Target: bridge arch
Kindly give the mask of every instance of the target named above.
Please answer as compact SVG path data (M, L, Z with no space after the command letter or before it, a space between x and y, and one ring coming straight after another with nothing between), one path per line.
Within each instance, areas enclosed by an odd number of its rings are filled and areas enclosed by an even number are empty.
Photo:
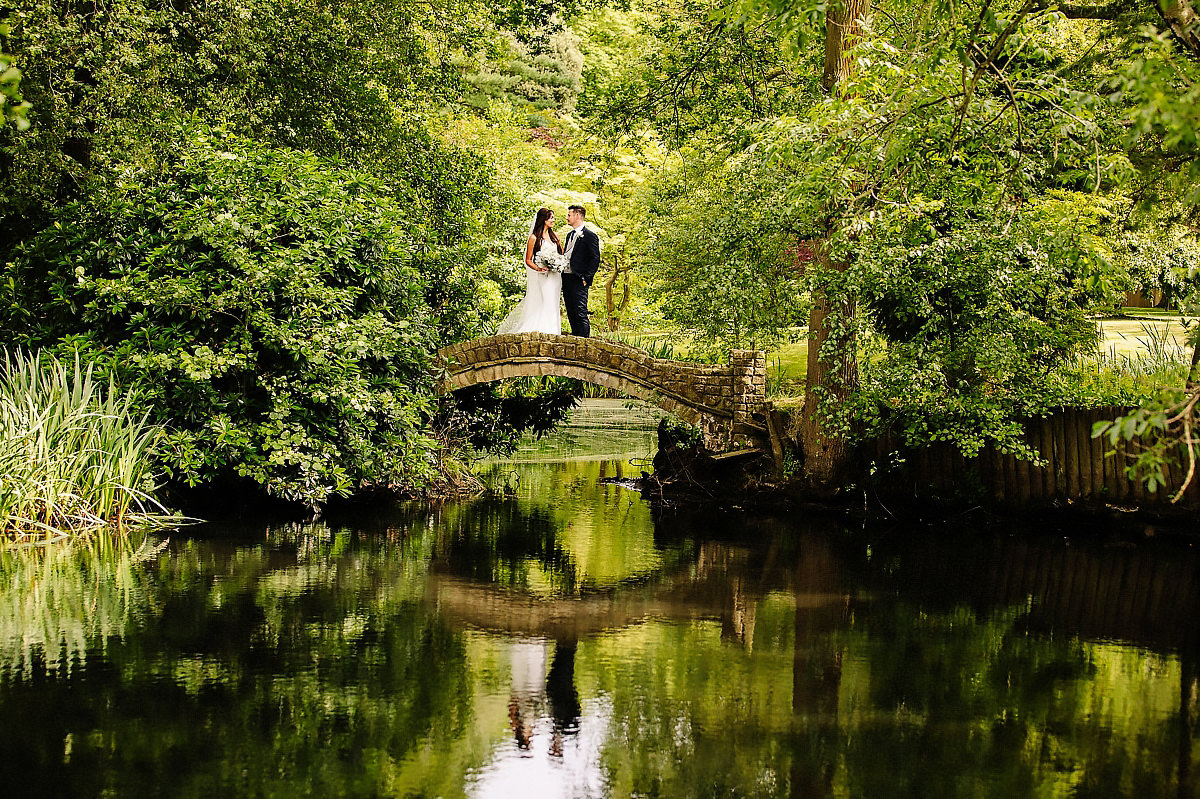
M445 371L440 390L449 392L474 385L517 377L552 375L573 378L610 388L654 404L687 422L701 427L705 446L714 451L757 445L768 437L762 418L765 402L765 353L755 350L734 350L727 365L710 365L654 358L644 351L628 345L602 339L532 333L498 335L456 343L438 351L440 365Z

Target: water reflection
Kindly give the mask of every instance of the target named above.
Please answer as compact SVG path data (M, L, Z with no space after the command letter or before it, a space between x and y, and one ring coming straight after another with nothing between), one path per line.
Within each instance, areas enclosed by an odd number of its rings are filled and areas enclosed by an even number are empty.
M439 507L405 506L320 524L192 530L159 552L120 546L51 558L6 552L0 557L4 615L0 645L0 784L21 796L516 796L1195 797L1196 793L1198 560L1191 546L1165 538L1138 544L1070 541L1033 531L848 530L835 519L759 519L734 510L655 517L634 493L597 480L629 468L621 463L580 462L555 465L499 464L494 478L510 492Z
M606 780L600 755L607 732L610 713L606 702L600 699L581 704L574 680L575 643L571 641L550 641L546 639L518 639L509 643L512 673L512 691L509 703L509 725L512 731L512 741L497 745L486 765L467 776L467 795L477 797L512 797L517 785L524 796L605 796Z

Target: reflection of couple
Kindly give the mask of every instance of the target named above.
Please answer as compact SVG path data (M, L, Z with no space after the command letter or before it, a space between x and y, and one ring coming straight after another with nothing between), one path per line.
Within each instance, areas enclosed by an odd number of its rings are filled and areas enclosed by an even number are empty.
M548 714L551 725L550 756L563 757L564 737L576 735L579 730L581 708L574 682L574 670L576 643L572 640L556 640L549 671L545 672L545 657L548 641L522 642L513 647L513 683L509 706L509 720L518 748L527 753L532 747L535 726Z
M560 296L566 309L572 335L586 337L590 335L588 292L600 261L600 243L597 234L583 226L587 211L581 206L573 205L568 208L567 221L571 228L562 242L553 229L554 215L550 209L542 208L538 211L525 249L526 294L499 326L497 333L543 332L557 335L561 333ZM561 273L547 266L562 254L565 267Z

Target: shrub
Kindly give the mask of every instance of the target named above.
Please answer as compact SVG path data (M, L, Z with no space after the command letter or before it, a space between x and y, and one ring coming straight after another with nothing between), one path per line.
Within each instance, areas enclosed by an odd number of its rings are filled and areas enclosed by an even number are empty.
M185 137L157 167L129 171L90 198L64 206L53 225L19 247L1 280L15 287L12 305L0 309L0 328L20 343L73 347L142 391L140 405L169 429L163 456L170 477L192 485L230 478L248 479L275 496L312 505L370 483L417 489L433 477L436 443L423 432L435 400L429 359L437 343L440 306L466 296L454 280L462 259L453 248L437 244L445 235L406 215L406 198L374 178L309 154L270 148L226 134L184 130Z

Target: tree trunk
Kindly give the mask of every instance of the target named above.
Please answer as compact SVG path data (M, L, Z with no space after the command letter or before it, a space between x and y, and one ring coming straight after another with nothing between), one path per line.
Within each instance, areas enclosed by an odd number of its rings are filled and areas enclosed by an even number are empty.
M805 400L801 432L805 472L815 487L831 490L837 489L847 470L851 454L842 431L829 430L822 418L828 410L842 407L857 383L857 367L853 334L849 332L834 332L829 325L834 302L838 303L841 331L848 331L855 309L852 297L830 298L822 292L814 292L813 307L810 316ZM825 64L822 85L830 92L841 91L852 73L853 63L850 53L856 39L862 35L864 21L870 15L870 0L844 0L844 4L829 7L826 18ZM830 245L827 239L815 243L814 252L821 268L844 272L849 267L845 261L833 262L830 258Z
M1200 58L1200 18L1190 0L1167 0L1163 3L1154 3L1177 41L1192 58Z
M844 436L838 430L829 430L823 419L826 412L843 406L857 383L857 368L853 334L849 332L835 332L829 321L834 308L824 292L814 292L812 310L810 314L805 399L800 433L806 474L814 485L830 490L837 489L847 470L851 453ZM819 246L815 252L821 268L844 272L849 264L830 261L827 246ZM846 331L855 310L853 300L839 300L840 331Z
M613 256L612 260L613 268L612 274L605 285L605 297L608 328L610 332L619 332L621 321L630 299L629 273L630 265L621 266L622 259L618 256ZM617 281L623 278L622 296L618 303L615 299L614 292Z
M870 0L844 0L840 5L836 3L828 9L826 17L825 61L822 85L826 91L832 92L845 84L852 73L853 63L849 53L857 38L861 36L864 22L869 16L871 9Z

